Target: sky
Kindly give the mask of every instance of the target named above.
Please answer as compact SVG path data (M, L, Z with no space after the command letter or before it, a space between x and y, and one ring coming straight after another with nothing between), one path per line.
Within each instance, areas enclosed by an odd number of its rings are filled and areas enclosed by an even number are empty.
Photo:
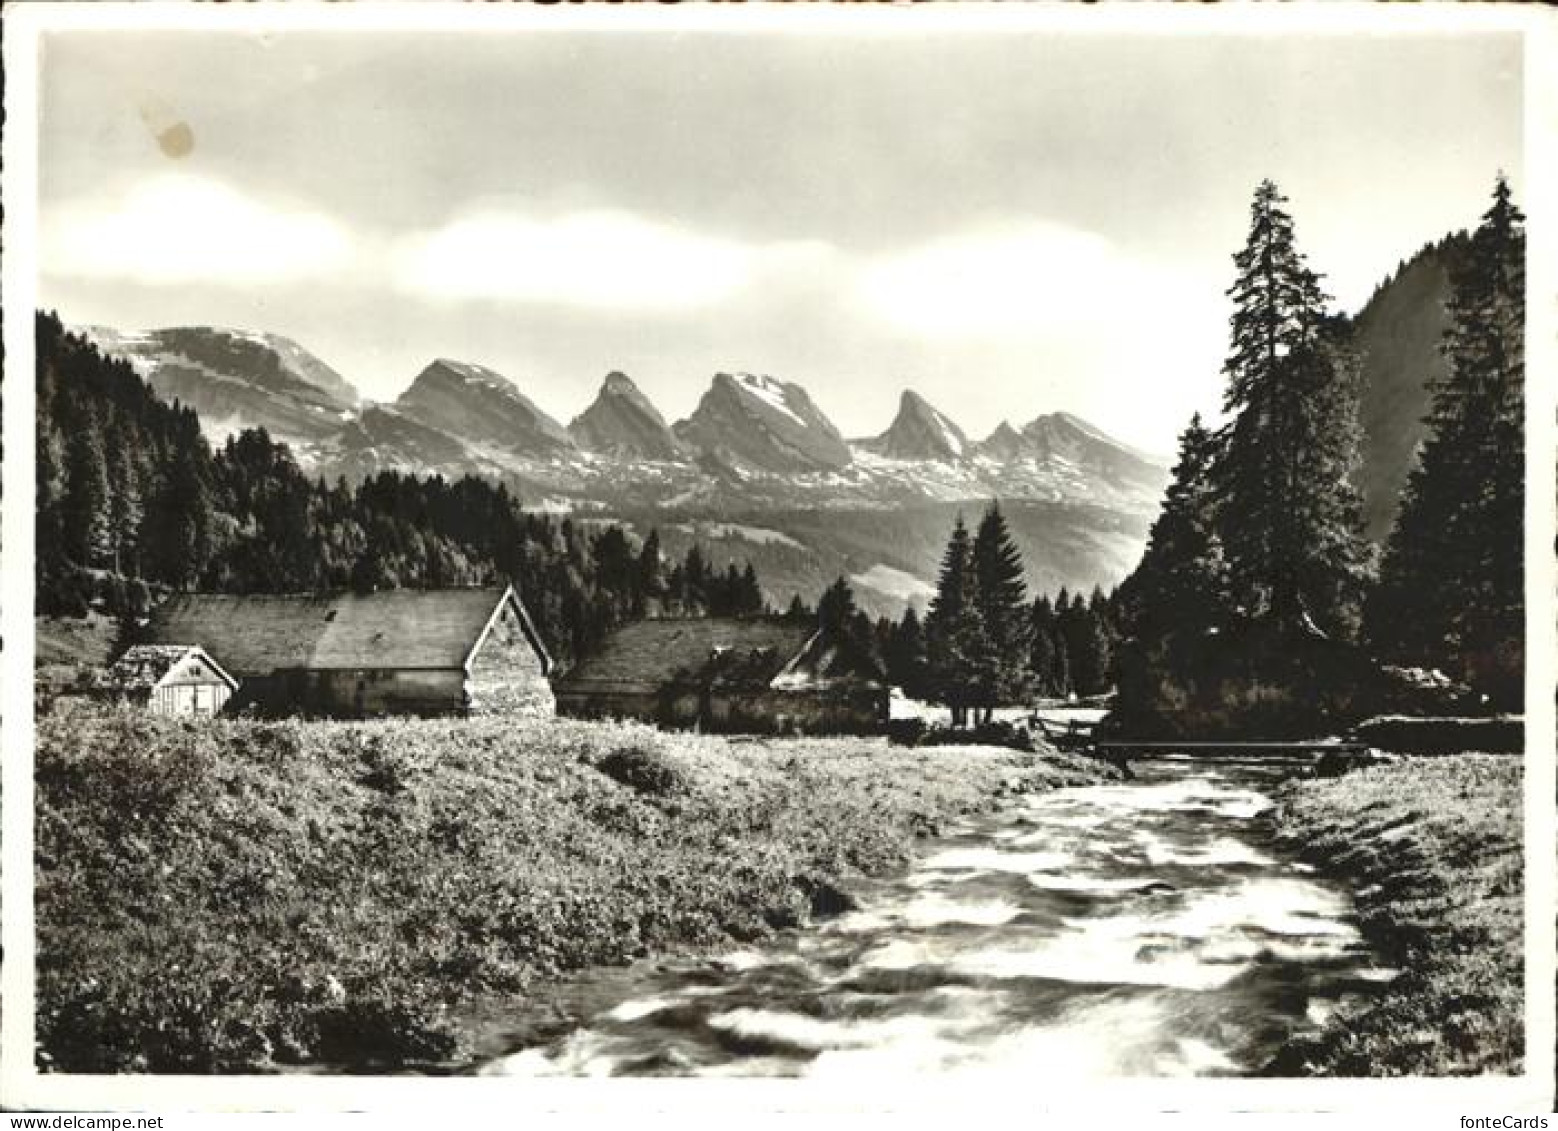
M903 388L916 389L974 436L1048 412L1069 411L1140 447L1167 453L1192 411L1217 411L1233 269L1255 184L1269 176L1288 195L1299 242L1343 312L1354 312L1402 259L1451 230L1476 225L1499 169L1522 189L1520 40L1512 34L1134 36L1009 30L925 35L736 35L719 32L532 30L508 33L54 32L44 37L39 131L39 302L69 321L131 329L210 324L283 333L308 348L374 400L390 401L436 356L478 362L502 373L565 424L589 403L607 371L628 372L671 420L688 414L716 371L752 371L800 382L847 436L872 435L888 426Z

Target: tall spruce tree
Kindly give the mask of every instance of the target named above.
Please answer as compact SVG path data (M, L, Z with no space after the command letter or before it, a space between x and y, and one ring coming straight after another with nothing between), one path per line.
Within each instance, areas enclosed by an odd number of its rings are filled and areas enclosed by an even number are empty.
M88 410L82 425L70 439L67 455L64 507L64 534L66 550L76 564L87 567L108 567L112 565L115 545L113 536L111 491L103 440L96 414Z
M1449 669L1495 695L1503 705L1518 706L1522 700L1523 612L1525 218L1513 201L1507 179L1499 175L1491 205L1471 239L1469 252L1453 279L1443 346L1449 373L1433 391L1428 435L1409 480L1369 610L1368 631L1371 641L1390 658Z
M992 502L983 516L972 544L971 562L975 583L975 595L982 632L977 642L973 676L977 703L984 708L987 722L994 706L1022 701L1032 692L1032 681L1027 661L1031 640L1023 561L997 503Z
M1101 625L1086 602L1079 596L1058 615L1058 631L1067 657L1071 686L1078 695L1096 695L1106 690L1109 665L1108 647Z
M1352 482L1358 452L1357 365L1326 306L1328 298L1297 248L1285 198L1269 179L1255 190L1247 245L1233 257L1239 274L1228 292L1234 303L1229 354L1223 369L1228 379L1224 408L1232 418L1215 472L1221 505L1221 529L1235 598L1249 614L1307 615L1324 630L1347 635L1354 630L1370 563L1361 523L1361 496Z
M1140 564L1118 591L1124 633L1139 639L1156 638L1171 630L1184 629L1195 632L1218 626L1227 616L1229 603L1227 569L1219 533L1213 472L1220 449L1215 435L1206 429L1198 412L1180 437L1179 456L1159 514L1150 531L1148 543Z
M112 475L111 535L114 549L113 566L115 572L131 577L140 576L139 557L141 526L144 519L144 509L139 473L127 447L121 443L114 449Z
M928 611L925 626L928 663L927 689L931 699L950 707L954 726L964 725L973 695L971 676L979 662L984 634L970 539L960 514L943 555L936 594Z
M883 650L885 662L890 680L903 689L906 695L916 698L924 696L927 670L927 657L925 636L921 621L915 609L911 606L905 612L901 620L892 627Z

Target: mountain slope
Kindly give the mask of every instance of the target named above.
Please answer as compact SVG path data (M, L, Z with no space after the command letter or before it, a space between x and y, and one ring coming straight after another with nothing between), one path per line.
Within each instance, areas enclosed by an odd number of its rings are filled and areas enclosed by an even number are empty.
M1023 440L1021 434L1007 422L1003 421L990 435L974 446L974 454L998 462L1003 462L1019 458L1023 451Z
M852 462L851 451L834 425L821 413L801 386L760 375L718 373L691 416L673 426L677 438L736 467L763 472L780 473L844 468Z
M568 432L581 449L619 457L655 460L674 460L686 455L683 446L654 405L624 373L612 372L606 377L594 402L568 425Z
M956 516L976 524L984 503L911 503L891 508L873 506L822 511L810 509L754 509L719 518L654 511L626 513L623 517L641 535L658 528L666 555L679 558L696 541L716 568L753 562L770 603L783 608L795 594L810 602L840 575L850 577L858 605L872 615L898 616L909 603L925 611L934 588L942 555ZM1096 583L1108 588L1124 578L1138 563L1152 516L1085 504L1024 500L1002 502L1002 510L1023 557L1029 594L1056 593L1062 586L1087 593Z
M1113 438L1087 422L1068 413L1059 412L1038 417L1025 426L1020 433L1019 458L1054 463L1073 468L1117 482L1141 485L1145 488L1162 482L1163 462Z
M918 394L906 389L901 396L897 414L888 429L877 437L856 443L859 447L887 458L901 460L948 460L961 459L969 452L970 444L962 429Z
M393 405L402 415L419 424L452 435L472 445L488 445L524 456L545 457L576 447L567 431L520 392L507 377L479 365L440 357L423 369Z
M1427 431L1424 422L1430 404L1432 384L1446 376L1446 365L1438 347L1448 319L1445 311L1451 271L1465 253L1466 237L1459 233L1425 247L1379 287L1353 321L1355 342L1361 361L1360 421L1364 435L1361 464L1357 481L1363 493L1366 530L1370 538L1381 542L1388 537L1417 447Z
M125 358L165 401L177 400L197 410L210 433L219 437L250 427L261 427L306 446L336 431L355 410L360 399L356 390L332 369L295 342L279 335L211 327L175 327L142 332L125 332L102 326L77 326L70 329L92 341L103 353Z

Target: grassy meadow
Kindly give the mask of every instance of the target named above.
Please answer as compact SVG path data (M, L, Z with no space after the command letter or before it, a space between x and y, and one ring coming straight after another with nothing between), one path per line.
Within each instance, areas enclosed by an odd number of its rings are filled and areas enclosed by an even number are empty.
M1337 1011L1318 1036L1294 1041L1269 1069L1277 1075L1450 1075L1520 1072L1524 1034L1522 795L1521 760L1517 757L1464 754L1443 757L1407 759L1334 778L1295 782L1286 789L1278 815L1279 831L1324 873L1344 883L1355 898L1362 931L1385 965L1401 972L1377 1000Z
M556 974L662 952L730 946L847 906L848 878L898 867L911 855L915 838L1013 793L1096 781L1111 771L1082 757L970 747L894 748L879 740L750 740L665 734L642 726L555 721L189 722L65 703L37 723L35 857L39 1065L79 1072L239 1072L322 1065L371 1071L459 1060L466 1039L455 1019L472 1000L502 995L518 1000Z

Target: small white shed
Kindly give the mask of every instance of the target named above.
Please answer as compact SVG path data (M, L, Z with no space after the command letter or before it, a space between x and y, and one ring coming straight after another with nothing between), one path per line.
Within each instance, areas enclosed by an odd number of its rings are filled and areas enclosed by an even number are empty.
M117 697L144 704L153 714L176 716L208 716L217 714L238 686L238 682L197 645L140 644L131 647L108 669L106 690Z

